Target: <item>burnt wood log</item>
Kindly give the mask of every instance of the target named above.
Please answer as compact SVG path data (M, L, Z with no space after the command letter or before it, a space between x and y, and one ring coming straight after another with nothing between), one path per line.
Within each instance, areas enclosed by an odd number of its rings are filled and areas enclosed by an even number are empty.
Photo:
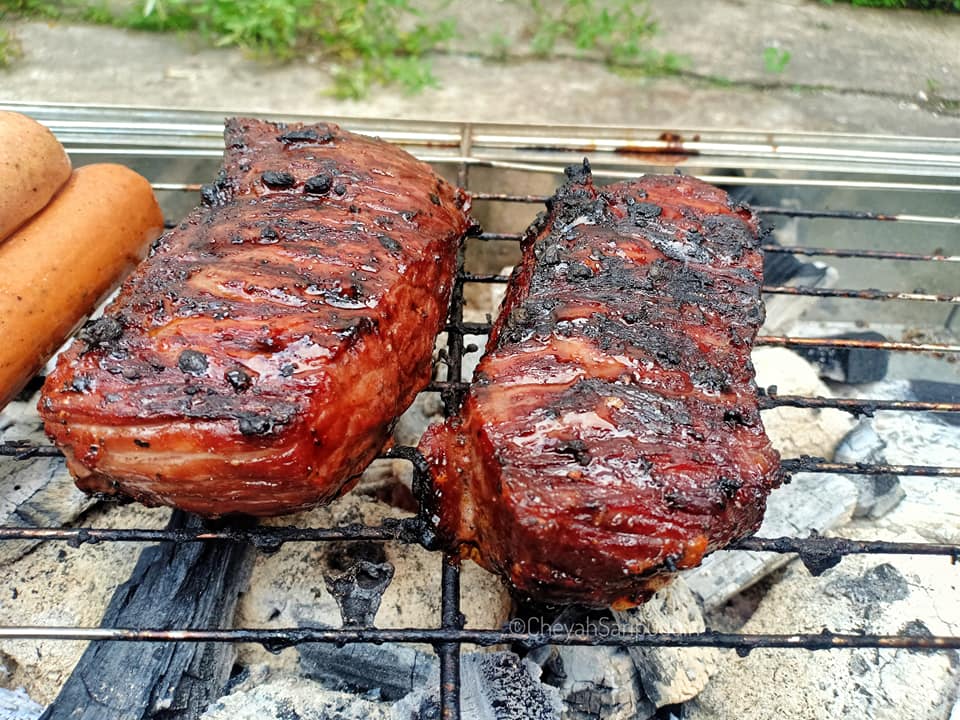
M236 655L232 643L170 643L106 641L90 643L56 700L46 710L40 720L194 720L223 693ZM248 544L226 541L208 542L162 543L144 550L129 580L116 589L103 618L102 626L140 629L225 628L232 625L238 594L247 587L253 552ZM178 511L172 514L168 529L196 529L204 524L200 519Z

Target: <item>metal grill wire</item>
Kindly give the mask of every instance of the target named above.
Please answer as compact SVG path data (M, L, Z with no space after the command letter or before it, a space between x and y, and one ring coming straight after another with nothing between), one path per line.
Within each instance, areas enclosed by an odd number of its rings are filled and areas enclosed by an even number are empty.
M521 643L528 647L546 644L736 648L742 654L758 648L797 648L811 650L846 648L900 648L937 650L960 649L960 637L925 637L830 633L775 635L706 632L693 634L637 633L612 636L569 634L561 630L527 633L498 629L465 630L460 605L459 559L443 552L441 580L441 620L439 629L406 628L396 629L356 628L333 630L303 629L246 629L214 630L191 628L181 630L18 626L0 628L0 638L83 640L257 642L274 649L309 642L424 642L432 644L440 660L440 706L444 720L460 719L460 645L466 642L482 645ZM297 528L293 527L222 528L217 530L172 530L72 528L0 528L0 540L66 541L70 546L109 541L156 541L195 542L222 539L250 543L262 551L274 550L285 542L324 541L391 541L432 545L423 507L430 483L425 462L414 448L396 447L385 455L412 462L414 491L422 508L415 517L387 522L378 527ZM955 563L960 556L960 545L924 543L865 541L814 536L806 538L747 538L733 545L733 549L797 554L809 566L831 566L844 556L862 553L943 555ZM468 385L461 376L465 335L487 332L489 324L463 322L465 282L503 283L505 276L465 274L461 251L451 302L446 346L447 370L445 379L433 382L427 390L440 392L446 417L456 414ZM806 397L761 391L761 409L782 406L841 409L856 415L872 415L875 411L960 412L960 403ZM815 472L960 477L960 467L828 462L818 458L803 457L783 460L785 473ZM960 345L950 344L769 336L758 338L758 344L791 347L853 347L905 352L960 353ZM888 251L764 245L764 251L812 256L855 257L878 260L959 263L959 256ZM764 287L764 292L865 299L958 303L960 295L782 287ZM960 219L883 214L863 211L805 210L753 206L759 214L881 222L895 221L960 223ZM471 159L471 125L461 127L457 181L469 190L471 167L480 164ZM19 459L60 455L54 447L9 442L0 444L0 454ZM474 200L542 204L546 196L496 193L473 193ZM196 191L200 186L194 183L154 184L156 190ZM480 240L519 240L519 233L483 233Z

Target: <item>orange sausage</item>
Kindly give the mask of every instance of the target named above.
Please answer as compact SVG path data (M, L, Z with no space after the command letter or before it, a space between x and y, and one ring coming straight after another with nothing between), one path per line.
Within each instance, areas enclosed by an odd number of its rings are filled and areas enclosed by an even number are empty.
M23 115L15 112L0 111L0 241L7 237L30 218L45 207L54 195L69 179L71 172L71 163L64 149L48 128Z
M130 169L118 165L102 164L83 167L75 171L62 190L43 211L0 244L0 406L4 406L46 362L87 314L95 307L142 258L149 244L162 231L163 217L148 181Z

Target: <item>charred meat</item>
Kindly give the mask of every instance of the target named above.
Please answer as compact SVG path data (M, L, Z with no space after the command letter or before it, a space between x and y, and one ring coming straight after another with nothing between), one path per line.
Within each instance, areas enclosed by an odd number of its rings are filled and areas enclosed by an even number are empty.
M148 504L165 504L211 516L238 513L274 515L328 501L343 492L387 442L392 424L429 380L434 341L445 320L458 246L470 225L468 197L398 147L350 133L333 124L287 125L235 118L227 122L225 164L216 182L202 188L203 205L159 240L101 318L89 324L62 357L44 387L40 407L48 434L63 451L81 489L124 494Z
M705 555L757 529L769 491L780 482L779 458L763 431L749 351L764 315L760 294L762 267L757 218L745 207L732 205L725 192L690 177L654 175L597 189L586 164L567 170L568 180L524 238L522 263L517 267L460 417L429 429L421 445L435 476L434 511L441 539L505 577L520 594L540 601L623 607L638 604L679 570L697 565Z

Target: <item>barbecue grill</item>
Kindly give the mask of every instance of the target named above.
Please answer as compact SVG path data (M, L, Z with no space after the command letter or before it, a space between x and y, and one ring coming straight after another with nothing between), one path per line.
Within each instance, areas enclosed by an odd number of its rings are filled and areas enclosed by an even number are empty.
M477 213L533 216L565 166L588 156L599 181L678 169L723 186L753 188L772 200L752 204L762 218L796 218L807 237L825 237L823 241L792 246L767 243L764 251L869 264L885 274L894 263L922 263L943 287L905 290L889 289L764 286L764 293L826 298L844 319L884 319L886 309L900 303L931 305L926 334L886 340L770 335L758 337L757 344L795 348L855 348L926 357L928 375L956 369L960 345L947 329L957 317L958 287L949 285L950 269L959 267L960 140L846 135L731 132L680 132L630 128L543 127L344 119L337 121L349 129L398 143L473 193ZM79 627L45 627L30 623L0 628L0 639L116 640L135 642L254 642L275 649L302 643L431 643L439 657L441 715L448 720L460 718L460 645L510 643L734 648L743 654L757 648L821 650L849 648L896 648L941 651L960 649L960 637L851 634L792 634L695 633L571 634L563 630L526 633L499 628L465 629L459 603L458 558L438 553L437 562L442 563L441 612L439 628L252 629ZM8 105L0 108L25 112L52 128L78 164L107 160L126 164L149 177L171 222L193 205L200 183L214 176L222 150L222 114L76 106ZM79 546L84 543L141 541L186 543L228 540L270 551L287 542L356 541L419 543L433 550L428 520L422 508L415 516L374 527L224 527L216 530L72 527L0 528L0 541L37 540ZM733 549L797 554L813 572L834 566L844 556L858 553L939 555L954 564L960 556L960 544L867 541L815 536L749 538L734 544ZM474 285L505 283L506 276L471 269L462 257L451 302L443 367L426 391L440 394L446 416L454 415L468 385L461 369L471 336L486 334L490 324L464 321L465 292ZM960 403L864 398L836 398L783 395L771 389L761 391L761 407L837 408L857 416L877 412L960 413ZM782 462L787 475L810 472L876 475L948 476L960 480L960 467L830 462L820 458L794 457ZM421 506L430 486L425 463L413 447L395 447L384 456L408 461L413 467L413 490ZM4 463L60 453L54 447L21 442L0 443ZM484 233L468 243L516 243L527 220ZM853 225L866 225L859 248L847 246L828 235L844 236ZM918 249L913 235L923 232L947 249L932 251Z

